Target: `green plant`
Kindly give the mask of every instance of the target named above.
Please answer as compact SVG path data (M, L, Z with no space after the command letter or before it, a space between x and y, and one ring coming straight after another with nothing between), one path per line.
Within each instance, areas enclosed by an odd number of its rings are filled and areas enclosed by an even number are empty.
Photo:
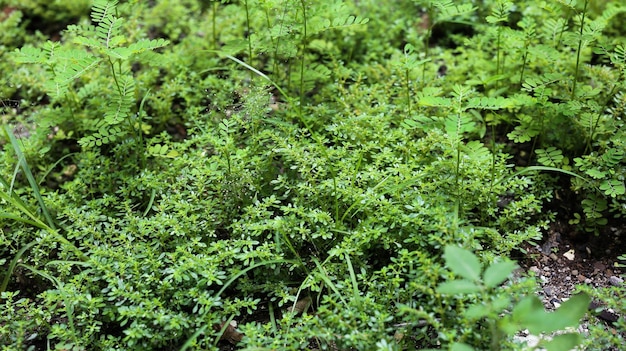
M2 89L4 136L0 138L0 226L1 304L8 313L0 315L0 348L171 350L265 349L298 350L303 348L377 350L430 349L476 350L525 349L513 336L524 327L541 337L541 345L556 350L579 341L575 335L556 336L567 326L576 324L588 300L582 293L553 313L546 313L534 294L537 288L533 278L507 279L515 266L507 257L523 257L555 222L571 220L592 232L603 233L611 218L624 215L623 177L624 53L621 24L626 8L617 2L603 5L584 1L537 2L492 0L468 5L455 1L357 1L246 0L242 1L157 0L124 2L96 1L90 14L43 16L43 26L54 32L33 33L32 14L50 10L35 0L10 14L1 24L16 40L0 35ZM620 291L588 293L619 309ZM603 346L622 342L595 329ZM59 19L68 29L55 38Z
M78 142L83 147L102 146L116 141L131 138L139 148L135 157L140 158L144 151L142 111L134 114L136 100L135 81L130 71L130 66L132 62L148 52L167 45L168 41L161 39L141 39L126 46L122 30L125 20L117 15L117 1L96 1L93 6L91 17L95 27L79 26L70 26L68 35L78 47L70 47L51 41L46 42L43 48L25 47L18 52L16 60L21 63L33 63L43 65L46 69L47 78L44 87L47 93L56 101L62 101L68 110L69 121L64 121L61 117L47 123L60 124L70 122L72 131L82 134ZM78 87L74 84L78 79L101 65L107 66L110 82L91 82ZM99 106L101 117L85 116L78 112L85 104L89 107L89 100L103 104ZM115 93L101 101L96 96L98 89L111 86ZM159 56L150 56L154 61ZM142 163L145 167L145 158Z
M540 299L534 295L515 301L508 295L497 293L498 288L511 274L516 268L515 264L509 261L495 262L483 268L478 258L472 253L456 246L446 246L444 256L447 266L458 278L449 280L439 285L436 290L439 294L459 295L467 297L476 296L477 298L462 309L461 316L469 322L485 320L488 326L489 335L489 350L501 350L505 340L521 330L528 329L532 335L545 335L533 349L541 347L554 351L559 350L569 350L582 343L582 337L576 333L564 333L550 337L545 334L553 333L568 327L576 326L587 310L590 300L589 296L585 294L579 294L572 297L561 306L553 313L546 312ZM449 350L475 350L463 341L451 343ZM502 318L501 314L514 303L511 312Z

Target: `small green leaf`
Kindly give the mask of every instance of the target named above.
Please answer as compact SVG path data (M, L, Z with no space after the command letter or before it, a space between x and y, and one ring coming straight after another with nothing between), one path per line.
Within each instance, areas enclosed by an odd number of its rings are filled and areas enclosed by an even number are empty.
M456 274L462 277L473 281L477 281L480 279L481 267L479 260L472 252L455 246L446 246L444 253L444 258L448 267Z
M539 298L535 296L530 296L521 300L514 308L512 312L512 321L520 328L528 328L531 333L536 334L540 333L535 329L531 329L536 320L542 320L546 315L543 304Z
M481 291L481 287L473 282L468 280L454 280L442 283L437 287L436 291L441 294L465 294L476 293Z
M538 159L539 163L545 166L549 166L554 167L559 165L562 163L563 159L562 151L553 147L549 147L546 149L537 149L536 152Z
M498 313L510 306L511 302L511 298L507 295L503 295L496 298L492 303L492 307L493 311Z
M622 195L626 192L626 188L623 183L624 182L617 180L613 179L611 180L607 180L603 181L600 185L600 189L607 195L613 196L614 197L617 195Z
M488 316L491 311L481 302L479 302L479 303L471 305L464 311L463 315L470 320L478 320L484 317Z
M563 334L555 336L549 341L543 344L544 348L548 351L567 351L572 350L576 348L576 346L580 344L582 340L580 335L576 333L566 333L568 334Z
M474 348L464 343L457 343L459 342L451 344L450 349L450 351L474 351Z
M600 179L605 177L606 176L606 172L601 171L595 168L591 168L586 170L585 173L592 177L596 179Z
M550 332L563 329L563 328L576 326L587 311L590 301L590 297L586 294L583 293L573 296L562 304L555 312L549 314L551 322L550 328L549 328L543 332Z
M492 288L497 286L504 282L507 278L517 267L515 263L510 261L501 262L495 263L489 266L485 271L483 277L484 284L489 288Z

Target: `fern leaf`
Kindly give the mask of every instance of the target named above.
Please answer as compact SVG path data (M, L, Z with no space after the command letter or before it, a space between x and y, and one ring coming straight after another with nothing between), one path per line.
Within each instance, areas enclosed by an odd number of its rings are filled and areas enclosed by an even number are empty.
M154 50L161 47L167 46L169 43L169 41L161 38L157 39L149 40L146 39L140 40L128 46L128 49L134 54L138 54L147 51Z
M491 110L495 110L511 108L516 107L517 103L515 99L502 97L503 96L495 97L488 97L482 96L480 97L470 98L467 103L466 108L470 108Z
M425 96L421 98L420 98L418 102L419 106L434 107L451 107L452 103L451 99L442 97L434 96Z
M490 150L486 147L485 147L483 143L477 140L473 140L468 142L462 148L466 155L473 159L491 160L492 156Z
M611 148L606 150L606 151L602 156L602 160L603 160L606 167L611 168L615 167L616 166L620 163L621 163L624 158L625 154L623 150L619 150L614 148Z
M19 63L39 63L41 64L46 62L46 56L43 50L30 46L25 46L20 49L17 49L15 53L15 61Z
M566 19L560 18L548 18L542 27L542 33L545 38L551 40L554 47L558 47L559 43L559 39L562 33L564 33L568 28Z
M610 57L612 63L614 64L625 65L626 63L626 47L622 45L617 45L615 48L614 52Z
M119 123L129 116L134 101L135 87L132 77L125 76L120 79L119 86L119 94L115 100L116 103L113 109L108 109L103 117L106 124L113 125Z
M118 1L116 0L111 1L105 0L95 0L92 8L91 17L93 21L97 23L102 22L106 19L114 16L114 14Z
M332 24L327 28L330 29L334 29L356 25L360 25L365 24L369 22L369 20L370 19L351 15L346 18L337 18L333 19Z
M61 60L59 65L57 65L55 73L56 73L55 81L56 81L62 84L68 84L99 64L100 59L94 56L88 55L80 51L71 50L63 54L65 60Z
M121 18L111 17L113 18L108 18L103 21L98 23L95 31L96 35L102 42L106 48L111 48L119 46L125 39L120 33L120 29L123 23L123 19Z
M522 124L516 126L513 131L507 134L507 137L511 140L517 143L522 143L530 141L533 137L537 136L540 132L540 128L532 123L526 123L522 122Z
M101 146L117 140L122 136L125 135L124 131L118 126L109 127L103 127L98 130L99 131L90 135L82 138L77 142L83 147L88 147Z
M469 115L461 114L462 115L450 116L446 117L444 122L445 128L445 132L455 140L461 140L462 133L476 131L475 124Z
M443 22L452 20L453 18L465 16L475 11L478 8L471 5L472 4L467 4L455 5L452 1L439 1L435 2L435 6L439 9L439 14L436 19L437 22Z
M625 187L623 182L619 180L615 179L610 179L612 180L606 180L602 181L599 188L607 195L614 197L617 195L624 195L626 192L626 187Z
M555 167L559 166L563 163L563 158L562 151L553 147L549 147L546 149L537 149L536 154L538 158L538 162L544 166Z

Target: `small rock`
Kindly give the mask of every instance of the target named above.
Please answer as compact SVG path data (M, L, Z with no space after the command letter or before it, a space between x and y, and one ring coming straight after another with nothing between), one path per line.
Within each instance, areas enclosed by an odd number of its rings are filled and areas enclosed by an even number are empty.
M609 283L614 286L618 286L622 284L624 281L623 279L617 276L611 276L609 279Z
M587 284L591 284L592 282L592 280L588 278L584 280L584 283Z
M575 269L571 271L572 275L577 276L578 274L578 270Z
M557 261L558 258L557 257L555 253L551 253L549 256L553 261Z
M552 296L554 293L554 288L549 286L545 286L547 287L543 287L545 288L543 289L547 297L548 296Z
M543 269L543 271L550 271L550 267L548 266L544 266Z
M540 271L538 267L536 266L531 266L529 269L529 271L534 272L532 273L538 274Z
M565 281L571 281L571 277L569 276L567 276L563 279L565 279Z
M583 275L581 274L577 276L579 282L583 282L588 278Z

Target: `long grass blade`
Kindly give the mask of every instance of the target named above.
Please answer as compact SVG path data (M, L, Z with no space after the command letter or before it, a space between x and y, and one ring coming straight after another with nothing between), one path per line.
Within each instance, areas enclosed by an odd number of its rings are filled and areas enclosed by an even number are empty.
M10 141L13 148L15 152L18 157L18 162L22 168L32 190L34 196L37 201L49 227L56 230L56 226L42 198L40 193L38 184L35 179L29 167L25 157L15 136L9 126L5 125L4 130L5 134Z
M5 292L11 277L16 266L23 255L26 251L38 243L34 241L23 247L18 251L13 259L10 263L7 271L6 272L1 285L0 286L0 293Z

